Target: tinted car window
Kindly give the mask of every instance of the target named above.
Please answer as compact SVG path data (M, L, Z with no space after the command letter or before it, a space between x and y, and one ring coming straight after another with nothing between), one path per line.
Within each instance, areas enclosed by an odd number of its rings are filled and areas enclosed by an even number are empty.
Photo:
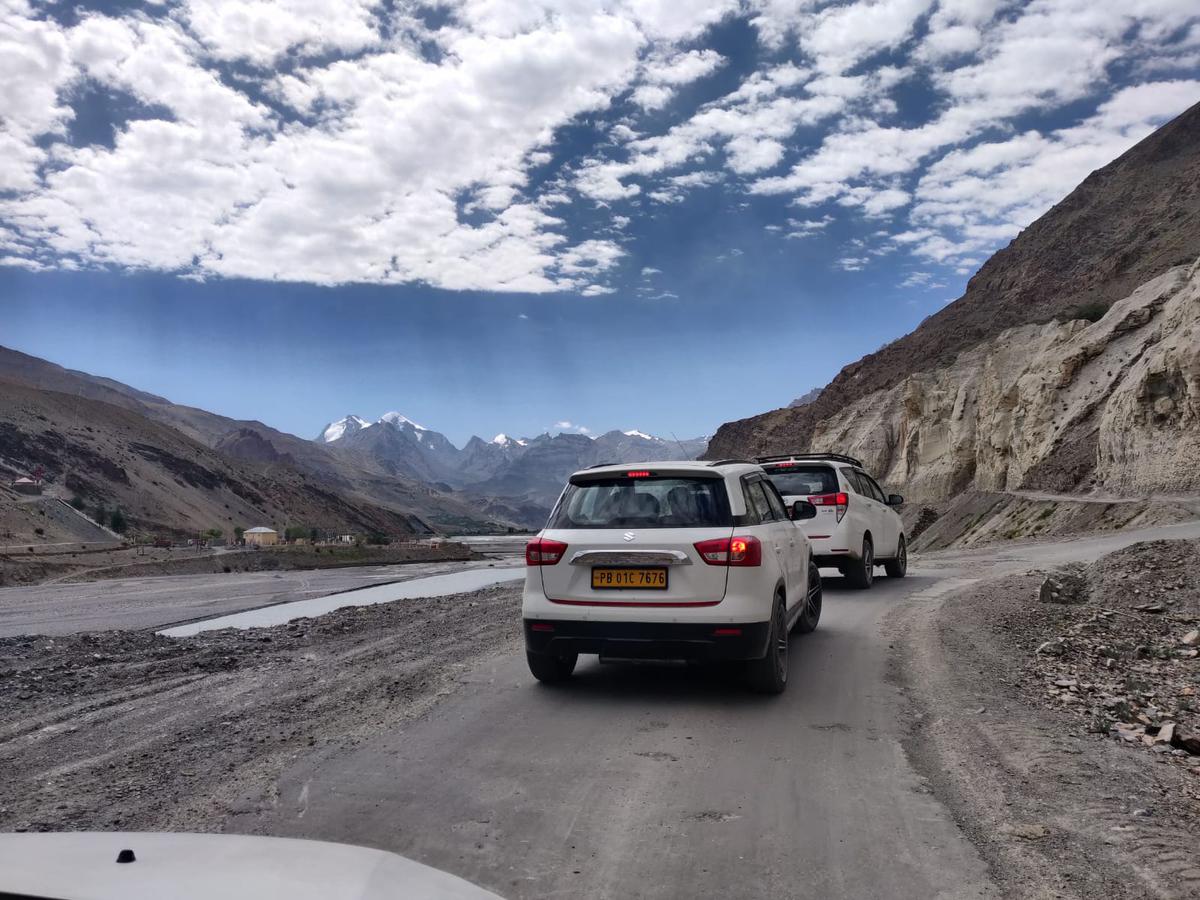
M788 520L788 515L786 511L786 507L781 498L778 492L769 479L760 482L769 505L775 518L780 521Z
M748 513L755 523L772 521L774 517L766 498L760 481L744 482L744 490Z
M871 495L880 502L886 503L886 496L876 481L868 475L860 475L861 479L865 481L870 490Z
M618 478L569 484L546 527L557 529L604 528L679 528L732 526L732 519L723 480L680 477L638 479Z
M866 495L867 491L861 486L855 471L845 467L841 472L843 478L851 490L860 494Z
M770 479L780 493L785 496L807 496L834 493L840 490L834 470L828 466L798 466L785 469L769 470L768 474Z

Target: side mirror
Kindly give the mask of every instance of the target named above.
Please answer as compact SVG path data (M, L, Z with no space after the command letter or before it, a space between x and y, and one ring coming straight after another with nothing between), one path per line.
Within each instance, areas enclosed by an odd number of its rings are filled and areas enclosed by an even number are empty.
M890 494L888 497L888 506L897 507L903 505L904 499L900 494Z
M817 513L816 507L810 502L801 500L794 503L791 508L791 518L794 522L816 518Z

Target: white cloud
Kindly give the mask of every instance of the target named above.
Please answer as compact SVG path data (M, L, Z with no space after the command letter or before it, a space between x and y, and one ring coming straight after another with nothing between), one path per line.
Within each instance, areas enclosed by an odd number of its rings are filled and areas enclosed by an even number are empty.
M242 4L193 2L163 15L85 16L65 27L12 0L0 22L0 73L20 91L4 91L0 186L19 194L0 201L0 217L21 231L25 257L188 273L316 282L424 282L447 289L607 291L593 283L624 252L610 241L567 241L564 222L546 210L563 204L567 196L551 188L544 201L528 196L528 167L545 164L554 129L583 113L603 109L638 76L647 42L665 34L688 40L727 7L711 3L670 21L660 3L632 3L615 15L580 7L550 16L528 4L479 3L456 6L450 26L419 37L438 42L438 62L409 46L402 31L384 45L379 38L381 6L371 2L296 0ZM69 84L80 78L133 97L147 111L141 118L118 123L113 146L77 146L57 139L46 152L37 141L62 136L73 111L64 101ZM286 54L297 62L282 76L265 69L259 83L282 107L282 113L252 99L249 76L222 77L212 60L242 60L264 67ZM675 85L720 62L716 54L668 49L655 58L655 78Z
M310 55L334 51L353 52L378 44L381 40L378 17L382 3L377 0L243 0L233 3L216 0L188 0L179 11L179 17L213 57L225 60L244 60L260 66L268 65L289 51Z
M916 188L912 220L925 228L895 236L913 244L918 255L941 262L957 261L1004 243L1057 202L1069 188L1147 135L1162 121L1174 116L1200 98L1200 81L1173 81L1137 85L1118 92L1082 123L1045 135L1035 131L1020 133L1002 141L982 142L968 149L953 151L929 166Z
M815 58L818 68L831 73L842 73L876 53L902 45L910 36L917 21L932 5L933 0L862 0L846 5L832 5L813 15L804 25L800 38L800 46Z
M646 83L635 89L632 96L633 102L647 110L656 110L666 105L674 95L678 87L709 75L724 63L724 59L717 51L707 49L655 54L642 64L641 78Z
M802 239L813 235L825 229L833 220L832 216L827 215L819 219L814 220L810 219L806 220L791 218L787 219L787 226L791 229L784 237L788 239Z
M736 214L754 193L814 211L806 218L762 223L792 239L813 237L837 218L869 219L885 233L834 261L850 271L889 251L967 270L1090 172L1200 97L1200 11L1193 0L1134 0L1118 5L1082 0L637 0L438 0L436 16L380 0L196 0L66 14L56 5L0 0L0 255L28 268L84 266L164 270L191 278L239 277L320 283L420 283L453 290L563 292L594 297L612 292L637 213L666 217L695 193L720 183ZM722 97L684 109L682 85L721 83L746 54L725 56L705 43L710 26L737 15L752 23L763 51L758 66ZM104 92L133 113L91 144L83 142L73 108L87 92ZM594 125L599 139L585 157L567 158L566 125ZM921 117L900 89L909 81L930 94ZM1063 109L1069 124L1030 131L1026 114L1043 123Z

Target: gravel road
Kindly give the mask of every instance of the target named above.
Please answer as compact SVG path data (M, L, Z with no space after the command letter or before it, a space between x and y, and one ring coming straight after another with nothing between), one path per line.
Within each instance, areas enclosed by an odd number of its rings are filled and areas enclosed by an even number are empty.
M871 592L853 592L831 577L821 628L793 642L790 689L778 699L749 694L724 673L669 666L602 665L585 659L571 685L551 690L533 683L520 652L517 590L507 586L469 595L385 604L259 631L215 632L177 641L142 633L0 640L1 678L0 723L0 828L106 827L220 830L332 839L390 849L512 896L945 898L1076 895L1038 868L1027 885L1000 866L975 809L933 765L926 729L912 727L929 686L903 680L896 666L942 654L938 636L917 624L985 580L1101 555L1138 540L1200 536L1200 523L1072 541L929 555L902 582L881 578ZM1012 853L1025 852L1026 838L1014 833L1002 837Z

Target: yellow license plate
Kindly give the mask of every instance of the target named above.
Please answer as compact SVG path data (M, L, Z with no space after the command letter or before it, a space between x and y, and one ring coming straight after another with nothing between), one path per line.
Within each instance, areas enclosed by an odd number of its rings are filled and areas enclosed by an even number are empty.
M633 589L666 590L668 586L667 568L612 568L596 567L591 570L592 589Z

